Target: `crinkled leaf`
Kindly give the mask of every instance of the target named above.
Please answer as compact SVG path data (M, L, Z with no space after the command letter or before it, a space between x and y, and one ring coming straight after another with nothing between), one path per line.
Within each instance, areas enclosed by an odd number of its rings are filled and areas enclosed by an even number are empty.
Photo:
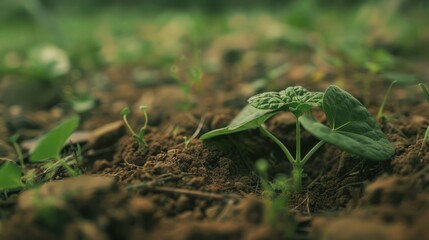
M289 87L279 92L267 92L256 95L252 97L248 100L251 105L256 108L264 110L285 110L290 111L297 116L301 115L312 108L321 106L322 101L323 97L323 93L319 92L310 92L304 88L300 86L296 86L294 87Z
M258 127L275 114L277 113L277 111L263 110L255 108L248 104L231 122L227 127L222 128L211 131L202 135L200 139L204 140L212 138L217 136L229 134L246 130Z
M45 161L54 158L58 158L63 147L67 140L78 126L79 122L79 116L73 116L62 123L43 136L35 148L30 157L30 161L35 162Z
M1 191L20 188L24 187L24 185L21 180L21 168L14 163L9 161L6 161L0 168L0 191Z
M300 122L305 129L317 137L342 149L350 153L372 160L385 160L390 158L394 154L394 149L388 140L387 140L375 121L365 107L356 99L351 95L343 90L335 86L330 86L325 92L323 100L323 108L330 125L330 128L318 122L311 116L303 116L299 118Z
M275 110L279 109L286 104L280 96L279 92L265 92L256 95L248 99L248 102L254 107L258 109L267 110Z

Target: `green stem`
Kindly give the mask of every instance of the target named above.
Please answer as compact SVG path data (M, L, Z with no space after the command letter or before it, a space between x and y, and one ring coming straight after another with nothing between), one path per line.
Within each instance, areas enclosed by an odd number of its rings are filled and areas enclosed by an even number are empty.
M133 136L138 136L131 127L127 120L127 118L125 114L123 117L124 122L129 130Z
M302 166L304 166L311 156L325 143L323 140L319 141L305 156L302 160L301 162Z
M22 172L25 174L26 171L25 168L24 160L22 152L17 142L15 141L13 141L12 144L14 148L16 153L21 166Z
M296 163L295 159L293 157L290 152L282 142L261 125L259 128L262 133L266 136L268 137L280 147L286 156L290 163L294 166Z
M148 115L146 110L143 110L143 112L145 120L144 124L142 128L142 129L146 130L148 123Z
M296 117L296 154L295 161L298 163L302 162L301 161L301 145L300 128L300 122L298 121L298 117Z
M390 93L393 86L397 81L393 81L390 85L383 98L382 104L381 104L377 114L377 121L381 121L380 120L383 114L384 107L387 101L387 99Z
M296 165L293 165L292 175L293 179L292 178L293 187L294 191L299 192L302 190L302 174L303 170L302 165L298 164L294 164Z
M67 162L68 158L68 157L62 159L59 157L57 157L57 162L59 162L62 167L66 170L70 177L78 176L79 175L76 170L75 170L70 166L69 166Z

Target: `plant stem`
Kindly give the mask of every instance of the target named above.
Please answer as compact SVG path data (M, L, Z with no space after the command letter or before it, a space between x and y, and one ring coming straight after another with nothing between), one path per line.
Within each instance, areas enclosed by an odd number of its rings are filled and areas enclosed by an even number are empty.
M296 117L296 154L295 161L298 163L302 162L301 161L301 145L300 128L300 122L298 121L298 117Z
M397 81L393 81L390 85L385 94L383 99L382 104L381 104L377 114L377 121L381 121L380 120L383 114L384 107L387 101L387 99L390 93L393 86Z
M142 110L142 113L143 111L145 121L143 126L142 129L146 130L148 123L148 115L146 110Z
M24 173L26 172L25 167L23 155L21 149L16 141L12 141L12 144L14 148L16 153L21 166L22 172Z
M268 131L265 127L261 125L259 128L262 133L266 136L268 137L280 147L286 156L290 163L294 166L296 163L295 159L293 157L290 152L284 144L276 137Z
M292 175L293 179L292 178L293 188L295 192L300 192L302 189L302 175L303 169L302 165L298 163L293 165Z
M133 136L138 136L131 127L127 120L127 118L125 114L123 117L124 122L129 130Z
M304 166L311 156L325 143L323 140L319 141L305 156L302 160L301 162L302 166Z

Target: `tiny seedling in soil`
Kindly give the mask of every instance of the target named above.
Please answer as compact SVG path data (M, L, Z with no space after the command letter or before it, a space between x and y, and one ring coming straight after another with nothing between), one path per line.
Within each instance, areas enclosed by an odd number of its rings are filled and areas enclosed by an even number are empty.
M304 165L319 148L326 142L334 145L345 151L363 158L377 161L389 159L393 155L394 151L392 146L366 108L353 96L336 86L329 86L325 92L311 92L299 86L287 88L279 92L267 92L256 95L249 99L249 103L227 127L211 131L201 136L203 140L209 139L214 137L238 132L250 129L257 128L280 147L292 166L293 189L299 192L302 188L301 184ZM295 116L296 134L296 145L295 158L290 152L288 148L264 126L264 122L281 111L290 111ZM320 140L305 156L301 156L301 125L309 132ZM311 114L311 109L320 107L324 112L329 123L329 127L317 122Z
M147 147L147 144L144 139L145 132L147 127L148 121L147 107L145 106L140 106L139 109L143 112L144 116L144 124L140 129L138 134L136 133L130 125L127 119L127 117L130 113L131 115L131 110L127 107L125 107L121 112L122 117L123 115L123 120L125 124L131 133L133 138L138 142L140 148L141 147Z
M378 111L377 116L377 121L380 122L380 120L385 119L385 116L383 114L384 108L387 101L388 97L390 94L391 90L393 86L393 85L397 83L397 82L395 79L390 85L385 94L382 102Z
M423 92L428 103L429 103L429 92L426 87L423 83L420 83L419 85L421 88ZM428 126L425 133L422 144L420 151L422 150L428 139L429 135L429 126Z
M265 213L266 220L271 226L275 226L278 220L283 217L287 217L289 213L288 209L290 200L290 191L289 179L284 175L276 176L272 182L269 181L268 173L269 163L264 159L260 159L256 162L255 167L259 174L262 186L264 192L263 195L270 201L267 205L266 214ZM291 222L288 226L292 226Z
M78 171L70 166L73 164L69 162L72 160L76 160L73 154L73 159L70 157L61 158L61 151L63 148L66 141L77 127L79 123L79 118L77 115L66 120L43 136L39 141L35 148L31 153L30 158L31 162L35 163L48 162L41 168L48 168L42 173L50 173L55 174L59 167L63 167L67 171L70 176L74 176L78 175ZM0 191L13 190L11 189L24 188L33 185L37 177L38 177L33 169L25 171L23 157L17 141L18 135L15 135L10 139L18 155L21 166L19 166L12 160L7 160L0 168ZM58 166L55 168L49 167L51 166ZM52 178L48 178L45 180L49 180ZM53 168L56 171L52 171Z
M25 171L24 158L22 152L22 151L18 143L19 134L16 134L11 137L10 138L9 140L12 144L17 155L20 165L21 168L24 173Z
M0 191L3 191L15 189L22 188L25 186L21 179L22 173L21 168L17 165L16 165L14 161L10 160L7 160L3 159L4 161L0 168Z

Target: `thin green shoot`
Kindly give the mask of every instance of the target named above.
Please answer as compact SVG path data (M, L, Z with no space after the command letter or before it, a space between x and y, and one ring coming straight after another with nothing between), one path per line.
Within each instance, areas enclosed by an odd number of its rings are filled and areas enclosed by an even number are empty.
M429 137L429 126L428 126L425 132L425 133L422 143L420 150L421 153L424 147L427 143L427 141Z
M184 141L185 149L187 149L189 145L193 139L194 138L189 138L186 136L183 137Z
M139 106L139 111L143 112L144 118L144 123L142 127L140 129L138 134L136 133L130 125L127 118L128 115L131 114L131 110L127 107L124 108L121 112L122 117L125 124L128 129L132 135L133 138L138 142L139 146L147 147L147 144L145 140L144 141L144 136L147 128L148 122L147 106Z
M19 134L16 134L11 137L10 137L9 141L11 142L16 153L19 161L22 172L25 173L25 167L24 160L23 156L22 151L18 143Z
M420 86L423 92L428 103L429 105L429 92L427 88L423 83L419 83L418 85Z
M267 160L263 159L259 159L255 165L256 170L258 173L260 178L263 191L263 195L266 197L269 202L266 206L266 210L265 219L270 225L274 227L279 218L284 217L289 215L288 208L290 200L290 179L283 175L276 176L273 181L270 181L268 175L268 169L269 165Z
M419 83L419 85L421 88L423 92L428 103L429 105L429 92L427 88L423 83ZM429 137L429 126L428 126L425 133L420 151L422 151L424 146L425 146Z
M385 105L387 101L388 97L390 94L391 90L393 86L393 85L397 83L396 79L395 81L392 82L387 90L385 94L382 102L378 111L377 116L377 121L380 122L380 120L383 116L383 113Z

